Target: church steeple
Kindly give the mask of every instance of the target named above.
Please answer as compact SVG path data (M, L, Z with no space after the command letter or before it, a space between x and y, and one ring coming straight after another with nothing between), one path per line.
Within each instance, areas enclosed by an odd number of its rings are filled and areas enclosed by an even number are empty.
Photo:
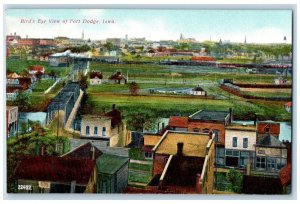
M84 38L84 30L82 30L82 36L81 37L83 41Z
M244 44L247 44L246 37L246 36L245 34Z

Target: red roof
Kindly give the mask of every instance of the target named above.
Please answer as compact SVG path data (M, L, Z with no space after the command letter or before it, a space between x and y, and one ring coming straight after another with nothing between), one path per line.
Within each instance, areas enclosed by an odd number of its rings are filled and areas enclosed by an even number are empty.
M32 65L34 66L30 66L29 69L30 70L34 71L38 71L43 72L44 71L44 67L42 66L36 65Z
M88 183L93 171L95 164L93 160L89 159L83 159L63 157L47 156L25 156L18 165L15 170L14 177L17 179L22 179L40 181L51 181L56 182L69 183L75 180L77 184L81 185L85 185Z
M212 57L208 56L193 56L191 59L191 60L196 61L216 61L216 59Z
M292 102L289 102L284 105L290 107L292 106Z
M172 127L180 127L184 128L188 127L188 117L180 117L176 116L172 116L170 117L169 126Z
M291 180L291 164L289 164L283 168L279 173L280 179L282 186L286 186L290 184Z

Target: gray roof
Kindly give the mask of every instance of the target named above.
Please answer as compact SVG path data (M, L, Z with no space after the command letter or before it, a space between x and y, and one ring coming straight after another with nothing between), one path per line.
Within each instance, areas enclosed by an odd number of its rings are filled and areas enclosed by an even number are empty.
M115 173L130 160L128 159L130 158L118 156L114 155L106 154L102 154L96 161L97 168L100 173L110 174L114 174Z
M194 120L211 121L225 121L225 119L229 114L229 112L225 111L215 111L204 110L197 112L189 117L190 119Z
M266 136L263 138L258 142L257 146L268 147L286 147L282 142L275 137L271 135L267 135L269 136Z
M204 89L198 86L198 87L193 88L193 91L204 91Z

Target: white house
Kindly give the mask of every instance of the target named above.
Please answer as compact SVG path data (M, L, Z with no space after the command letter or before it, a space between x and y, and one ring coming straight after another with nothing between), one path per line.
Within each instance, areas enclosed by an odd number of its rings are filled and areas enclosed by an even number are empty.
M239 167L245 167L246 165L251 163L251 159L253 159L255 151L256 137L256 126L254 125L248 125L232 124L225 127L225 162L226 166Z
M91 72L90 75L90 85L100 85L102 83L103 75L101 72Z
M198 86L194 88L193 88L190 93L191 93L191 95L206 96L207 94L207 92L199 86Z

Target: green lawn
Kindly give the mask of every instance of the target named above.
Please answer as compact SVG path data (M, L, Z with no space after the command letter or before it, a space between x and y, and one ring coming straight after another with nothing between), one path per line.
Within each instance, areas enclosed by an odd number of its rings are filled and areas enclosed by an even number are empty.
M145 164L131 163L129 165L130 170L131 169L143 171L153 172L152 171L152 165Z
M148 183L151 181L152 177L151 173L147 174L145 174L137 172L129 172L129 176L128 181L130 182L145 183L147 184Z
M33 89L33 92L43 92L47 90L48 88L52 86L55 81L56 80L49 79L45 79L47 80L41 80L36 83Z

